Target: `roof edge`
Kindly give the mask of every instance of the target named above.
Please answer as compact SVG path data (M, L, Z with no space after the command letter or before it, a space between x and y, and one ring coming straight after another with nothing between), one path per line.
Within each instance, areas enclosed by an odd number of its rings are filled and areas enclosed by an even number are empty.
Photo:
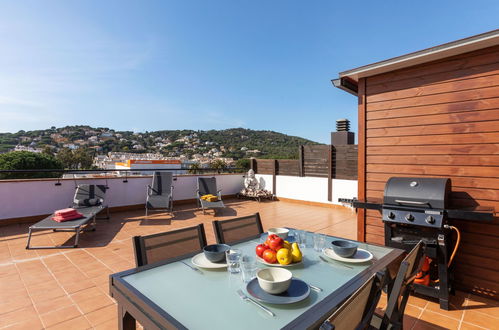
M499 45L499 29L447 43L400 56L377 62L349 70L338 73L340 78L347 77L357 82L358 79L392 71L449 57L493 46Z

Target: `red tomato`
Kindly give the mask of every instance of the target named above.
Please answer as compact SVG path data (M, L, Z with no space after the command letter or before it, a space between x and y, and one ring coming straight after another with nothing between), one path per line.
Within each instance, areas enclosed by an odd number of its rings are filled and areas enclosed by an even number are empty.
M270 249L268 249L264 251L263 255L263 259L267 262L272 264L277 262L277 259L276 252Z
M263 244L260 244L256 246L256 253L259 257L263 257L263 255L264 251L268 249L268 247L267 246Z
M272 235L270 236L275 236L270 238L268 244L271 249L277 252L277 251L283 247L284 241L283 239L276 235Z

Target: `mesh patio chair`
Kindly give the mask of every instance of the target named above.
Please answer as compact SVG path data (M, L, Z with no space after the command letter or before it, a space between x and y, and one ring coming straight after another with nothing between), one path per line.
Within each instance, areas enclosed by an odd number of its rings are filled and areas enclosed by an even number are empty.
M325 330L337 329L339 330L364 329L368 327L381 294L381 287L377 275L375 274L368 280L351 296L321 325L320 329Z
M424 244L421 240L406 256L401 263L389 295L385 313L381 316L377 314L374 314L371 324L375 329L402 329L404 312L410 293L413 289L413 283L417 274L421 269L424 258Z
M146 210L145 215L147 218L149 209L154 209L157 211L167 211L171 213L173 212L173 184L172 186L173 177L171 172L154 172L152 181L152 185L147 185Z
M162 233L155 234L144 236L137 236L133 237L136 265L138 267L163 260L174 258L190 254L196 252L201 251L206 244L206 238L203 223L199 225Z
M198 177L197 183L196 200L197 198L198 207L201 207L203 211L203 214L205 214L206 209L213 209L216 211L217 209L224 208L225 206L222 200L221 190L217 190L216 177L206 178ZM202 199L201 197L207 195L212 195L217 197L217 201L210 201Z
M35 248L42 249L67 248L76 248L78 245L80 231L94 231L96 227L97 214L106 208L107 214L106 219L109 219L109 210L108 206L104 204L107 187L103 185L81 184L77 186L71 207L78 210L83 216L82 218L61 222L55 221L51 218L55 215L51 215L34 224L29 227L28 239L26 249L31 249ZM46 230L51 228L54 232L59 231L74 231L76 235L74 245L48 246L30 246L32 232L38 230Z
M218 243L231 244L237 243L251 238L258 237L263 233L263 229L259 212L249 216L240 217L228 220L219 221L217 220L213 221L213 225L216 237Z

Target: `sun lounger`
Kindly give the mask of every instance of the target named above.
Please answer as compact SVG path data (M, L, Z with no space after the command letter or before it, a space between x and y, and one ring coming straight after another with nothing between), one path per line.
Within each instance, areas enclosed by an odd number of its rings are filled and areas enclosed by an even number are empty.
M96 226L96 215L106 208L107 212L107 219L109 219L109 211L108 207L104 205L104 201L105 193L107 188L102 185L94 185L84 184L82 185L78 185L74 198L72 207L82 214L82 218L60 222L53 220L54 214L49 216L29 227L28 239L26 249L43 249L66 248L74 248L78 246L79 235L81 231L94 231ZM33 231L42 230L47 230L51 228L54 232L59 231L74 231L76 235L74 245L48 246L30 246L31 236Z

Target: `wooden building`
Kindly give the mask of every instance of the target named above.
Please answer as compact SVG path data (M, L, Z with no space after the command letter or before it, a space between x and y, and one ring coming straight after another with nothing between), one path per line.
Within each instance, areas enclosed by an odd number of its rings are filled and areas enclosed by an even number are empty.
M424 177L449 177L452 181L453 191L450 202L455 206L474 205L493 206L496 211L493 223L480 223L465 221L451 221L462 232L462 240L455 262L456 287L498 299L499 293L499 183L499 29L490 32L343 72L333 82L335 86L358 96L358 116L359 120L358 137L358 185L359 199L382 198L385 184L388 178L393 176ZM358 210L358 240L384 244L384 231L379 211Z

